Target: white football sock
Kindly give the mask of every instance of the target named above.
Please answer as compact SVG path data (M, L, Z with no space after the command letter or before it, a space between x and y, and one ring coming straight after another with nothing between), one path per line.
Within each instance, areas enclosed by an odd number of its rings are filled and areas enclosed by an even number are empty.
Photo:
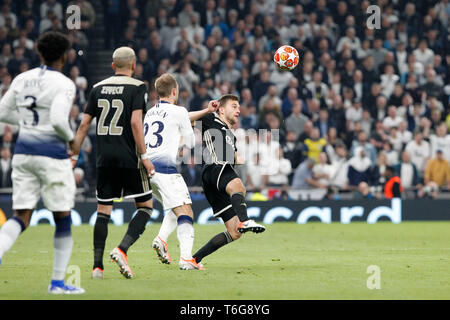
M21 225L16 219L12 218L13 219L8 219L7 221L0 230L0 260L6 252L9 251L12 246L15 242L22 231L22 227Z
M73 239L71 235L67 235L69 236L54 237L54 262L53 269L52 280L64 280L66 272L67 267L71 256L73 244Z
M71 232L71 216L69 215L55 220L55 224L54 245L54 259L52 279L58 281L64 280L66 272L67 267L71 256L73 244L73 240Z
M175 214L174 214L172 210L171 210L165 214L158 236L165 242L167 242L167 240L170 235L175 229L177 226L177 218Z
M179 242L180 248L180 257L186 260L192 260L192 251L194 240L194 233L193 220L189 216L183 215L178 218L177 234Z

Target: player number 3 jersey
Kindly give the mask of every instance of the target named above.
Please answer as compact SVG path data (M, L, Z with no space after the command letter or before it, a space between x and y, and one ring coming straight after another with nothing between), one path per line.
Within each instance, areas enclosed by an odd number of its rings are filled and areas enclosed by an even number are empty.
M144 119L144 129L146 149L155 168L156 172L168 174L177 173L176 160L181 139L184 145L191 149L195 143L195 136L189 119L188 112L186 108L171 104L161 100L158 104L148 110Z
M9 117L16 117L14 122L18 122L20 129L14 152L16 154L45 156L57 159L64 159L68 158L66 142L72 140L74 136L69 124L67 116L72 106L76 91L73 81L58 71L46 66L42 66L25 72L15 77L9 89L3 98L1 109L10 113Z

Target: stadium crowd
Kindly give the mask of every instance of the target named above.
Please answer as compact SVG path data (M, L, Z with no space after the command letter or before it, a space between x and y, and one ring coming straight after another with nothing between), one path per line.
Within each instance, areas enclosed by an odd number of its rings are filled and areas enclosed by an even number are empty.
M23 0L19 1L3 0L0 5L0 98L4 95L16 75L33 68L41 66L40 58L36 50L36 41L39 35L47 31L58 31L67 33L71 41L72 45L67 55L67 61L63 73L74 81L78 90L74 101L73 114L78 110L82 110L85 102L85 94L88 87L87 53L89 46L88 33L93 24L92 15L85 14L92 10L91 4L87 1L63 1L47 0L43 1ZM11 173L11 161L19 127L0 123L0 188L12 188ZM82 8L81 29L67 30L65 17L66 7L73 4L78 5ZM81 171L77 170L75 174L77 181L82 181ZM76 129L75 125L72 121L72 128Z
M288 198L295 197L293 191L306 189L323 190L324 197L336 199L339 192L348 192L359 198L390 198L393 192L386 192L385 183L397 176L401 181L400 193L414 197L436 197L439 192L450 190L450 84L450 64L449 33L450 2L446 0L382 0L378 1L328 0L191 0L107 0L103 12L105 48L109 50L122 45L133 47L137 55L135 77L149 83L149 108L158 101L152 84L156 77L166 72L174 73L180 86L179 103L192 111L204 108L208 101L226 93L239 95L241 107L240 122L235 128L242 156L247 164L237 167L254 199ZM0 16L0 62L1 96L17 73L40 64L32 49L36 37L45 30L64 29L63 10L69 3L52 0L40 1L3 1ZM65 73L75 81L79 90L71 117L75 130L83 109L90 84L86 66L86 54L80 56L79 51L88 52L89 30L94 25L95 15L89 1L73 1L83 7L82 29L69 31L75 45L69 53ZM280 72L273 61L273 54L278 47L288 44L300 51L300 64L292 71ZM1 163L1 186L8 183L7 173L16 129L2 126ZM201 186L200 167L185 149L180 171L190 187ZM380 8L380 28L368 28L366 22L373 13L366 10L373 3ZM88 167L91 162L85 158L77 170L80 184L90 185L83 176L85 171L91 174L96 170ZM86 156L93 157L95 142L90 140L85 147ZM279 164L274 172L274 162Z

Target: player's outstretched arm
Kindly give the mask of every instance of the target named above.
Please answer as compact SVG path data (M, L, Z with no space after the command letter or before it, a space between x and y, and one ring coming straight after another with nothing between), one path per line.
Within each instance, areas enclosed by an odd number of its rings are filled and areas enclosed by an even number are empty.
M208 104L207 108L206 108L202 110L189 112L189 118L191 122L192 123L200 119L206 115L210 113L215 112L219 106L219 102L216 100L211 100Z

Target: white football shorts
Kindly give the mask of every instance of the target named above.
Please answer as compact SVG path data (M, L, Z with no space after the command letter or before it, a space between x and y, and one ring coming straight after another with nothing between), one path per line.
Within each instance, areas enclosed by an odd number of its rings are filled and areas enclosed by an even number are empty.
M185 204L192 204L188 188L181 174L165 174L156 172L150 179L153 194L155 197L162 205L164 210L172 209Z
M13 156L12 163L13 204L13 210L28 209L35 209L38 202L41 197L46 208L52 212L59 211L70 211L74 206L76 189L76 185L71 163L70 159L56 159L44 156L32 155L18 154Z

